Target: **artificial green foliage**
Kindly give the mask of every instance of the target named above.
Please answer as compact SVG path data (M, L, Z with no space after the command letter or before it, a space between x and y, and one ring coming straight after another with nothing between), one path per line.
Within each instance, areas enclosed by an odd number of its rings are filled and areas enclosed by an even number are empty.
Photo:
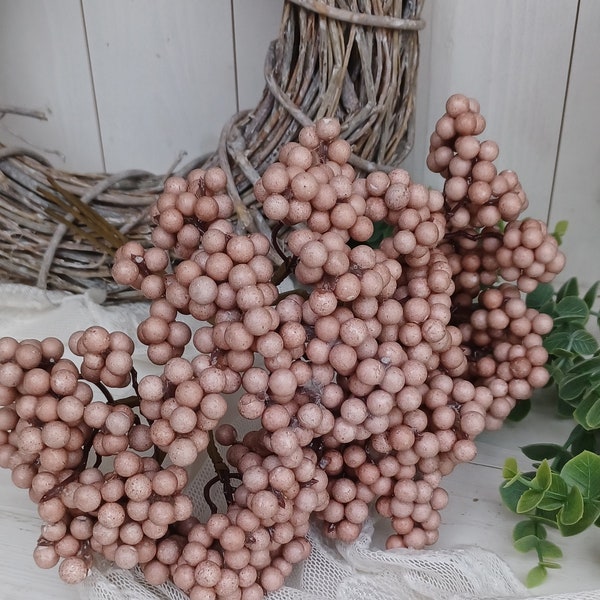
M549 569L558 568L562 552L555 543L547 539L547 527L555 529L563 536L574 536L600 522L600 346L597 339L588 329L594 321L600 326L600 316L596 307L600 285L599 281L582 294L577 279L571 278L556 291L550 284L540 284L535 291L527 296L527 306L553 316L554 329L544 337L544 346L549 353L548 368L552 379L540 394L556 398L558 416L572 418L574 426L566 441L562 444L552 441L524 446L521 450L533 463L531 472L520 472L515 458L507 458L502 474L504 479L500 491L503 502L512 511L524 517L513 529L513 544L519 552L536 552L539 563L528 572L526 583L529 587L540 585L546 578ZM520 402L511 420L523 420L529 409L529 405Z

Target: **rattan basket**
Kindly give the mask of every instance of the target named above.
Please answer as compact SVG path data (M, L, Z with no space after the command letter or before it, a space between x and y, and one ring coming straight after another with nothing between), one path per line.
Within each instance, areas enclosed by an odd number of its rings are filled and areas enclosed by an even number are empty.
M235 203L238 230L270 232L271 224L264 219L252 194L252 185L275 159L281 146L296 137L300 128L324 116L336 116L342 124L342 136L352 144L353 152L350 162L360 172L397 167L411 150L417 69L419 53L418 32L424 25L420 17L423 0L285 0L278 39L271 43L265 62L265 87L261 100L253 110L237 113L224 125L217 150L184 165L176 173L181 175L198 166L221 166L228 175L228 190ZM73 292L99 287L106 292L107 302L136 299L138 294L115 284L109 274L113 253L126 239L149 240L149 209L169 173L156 175L142 171L86 175L69 173L53 168L45 158L26 149L0 147L0 279Z

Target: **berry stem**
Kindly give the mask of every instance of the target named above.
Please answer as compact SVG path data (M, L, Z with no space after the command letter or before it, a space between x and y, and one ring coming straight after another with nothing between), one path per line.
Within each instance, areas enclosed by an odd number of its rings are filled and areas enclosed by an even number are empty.
M213 432L209 430L209 442L207 450L217 476L208 482L205 488L205 497L212 511L216 513L216 507L212 502L208 496L211 487L219 480L223 487L223 493L228 506L234 503L234 489L231 483L231 477L240 477L232 474L220 454L215 443Z

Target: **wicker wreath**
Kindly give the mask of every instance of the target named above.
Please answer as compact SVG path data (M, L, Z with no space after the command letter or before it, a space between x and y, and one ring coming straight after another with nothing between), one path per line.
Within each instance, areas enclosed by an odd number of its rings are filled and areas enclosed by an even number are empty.
M342 136L353 145L351 163L360 173L397 167L412 148L416 78L419 52L418 31L425 25L420 16L423 0L285 0L278 38L270 45L265 62L265 89L256 108L235 114L223 127L217 150L160 176L136 169L114 174L79 175L56 170L44 157L28 149L0 147L0 279L73 292L96 288L103 289L109 302L138 299L137 293L116 285L109 274L114 252L126 239L148 241L150 228L149 209L169 174L185 175L193 168L219 165L228 175L228 191L235 204L238 230L271 233L271 227L257 207L251 188L285 143L295 139L300 128L324 116L335 116L342 123ZM0 113L25 111L0 107Z

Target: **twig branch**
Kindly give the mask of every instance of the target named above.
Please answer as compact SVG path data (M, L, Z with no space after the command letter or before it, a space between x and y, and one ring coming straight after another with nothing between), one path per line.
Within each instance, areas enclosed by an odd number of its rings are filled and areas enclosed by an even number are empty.
M5 114L13 114L21 116L25 116L41 120L48 121L47 116L45 112L38 110L28 109L21 107L4 105L0 105L0 118Z

